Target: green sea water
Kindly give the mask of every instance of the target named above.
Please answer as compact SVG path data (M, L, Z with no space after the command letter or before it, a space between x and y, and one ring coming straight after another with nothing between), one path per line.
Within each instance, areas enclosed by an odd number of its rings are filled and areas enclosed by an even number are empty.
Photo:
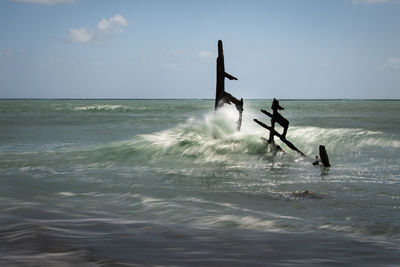
M286 109L281 112L290 122L287 138L308 156L303 158L278 141L286 153L272 153L260 138L268 136L268 132L253 121L254 117L270 125L269 119L258 110L271 108L271 100L245 100L242 130L236 131L237 112L233 106L226 106L217 112L213 111L213 100L0 100L0 266L113 266L150 265L203 266L293 265L300 266L340 265L359 266L399 266L400 255L400 101L343 100L305 101L284 100L279 103ZM320 145L326 146L332 168L311 165ZM312 190L317 195L302 197L295 193Z

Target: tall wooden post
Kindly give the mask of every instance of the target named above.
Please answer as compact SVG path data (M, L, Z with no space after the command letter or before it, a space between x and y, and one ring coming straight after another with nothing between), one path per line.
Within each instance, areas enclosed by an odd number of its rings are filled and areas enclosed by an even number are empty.
M230 80L237 80L237 78L231 75L225 71L224 59L223 48L222 40L218 40L218 55L216 63L216 89L215 106L215 110L222 106L226 103L229 104L234 103L239 113L239 118L237 124L237 128L239 132L240 130L242 122L243 103L243 99L239 100L230 94L225 91L225 78L228 78Z
M215 106L215 110L217 110L224 103L220 103L225 91L225 82L224 84L225 77L225 73L224 58L222 41L220 39L218 42L218 55L216 63L216 91Z

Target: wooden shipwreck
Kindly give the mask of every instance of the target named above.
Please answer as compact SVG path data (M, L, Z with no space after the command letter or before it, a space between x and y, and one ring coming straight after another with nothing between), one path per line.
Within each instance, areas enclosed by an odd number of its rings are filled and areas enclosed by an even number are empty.
M237 123L237 130L240 131L242 123L243 103L243 97L239 100L229 93L225 91L225 78L232 80L238 80L237 78L225 71L224 55L223 50L223 45L221 39L218 42L218 56L216 62L216 87L215 106L215 110L221 107L225 104L234 104L239 113L239 117ZM271 127L256 119L254 121L269 131L269 139L262 138L271 148L279 151L283 151L279 145L275 144L274 137L277 137L291 149L297 152L302 156L307 157L304 153L297 148L293 143L286 139L286 136L289 125L289 121L279 113L279 110L284 110L284 108L279 105L279 101L274 98L271 107L272 113L269 112L263 109L260 111L271 118ZM325 167L330 167L329 159L324 146L320 144L319 151L319 155L313 163L315 165L319 165L321 164ZM283 127L283 132L281 133L275 130L275 124L277 123Z
M243 104L243 97L239 100L227 92L225 90L225 78L228 78L230 80L238 80L237 78L225 72L224 58L223 49L223 45L221 40L218 40L218 55L216 63L216 89L215 106L215 110L223 106L225 103L230 105L232 102L235 106L239 113L239 119L238 117L237 128L240 132L242 122Z
M279 110L284 110L284 108L280 105L278 100L274 98L272 103L271 110L272 108L272 113L262 109L260 111L271 118L271 127L258 120L254 118L254 121L264 128L270 132L269 139L261 138L270 145L272 149L279 151L283 151L281 147L275 144L274 137L275 136L277 137L290 148L305 157L307 157L304 153L297 148L293 143L286 139L286 136L289 125L289 121L279 113ZM317 165L321 164L325 167L331 167L329 160L325 147L326 146L320 145L319 148L319 156L316 156L316 160L313 163L313 165ZM283 127L283 131L284 132L280 133L275 130L275 124L277 123Z
M303 156L307 156L302 152L292 143L286 139L286 135L289 125L289 121L280 114L277 110L284 110L284 108L279 105L279 101L274 98L271 108L273 113L271 113L263 109L260 111L271 118L271 126L269 126L256 119L254 121L269 131L270 130L269 139L265 141L274 148L278 150L282 150L280 146L276 145L274 140L274 136L276 136L291 149L297 152ZM282 134L278 133L275 129L275 123L280 124L284 129Z

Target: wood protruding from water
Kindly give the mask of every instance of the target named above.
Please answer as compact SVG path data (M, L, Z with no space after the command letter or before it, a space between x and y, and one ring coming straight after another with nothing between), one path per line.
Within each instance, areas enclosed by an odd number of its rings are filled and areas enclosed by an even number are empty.
M242 122L243 102L243 97L239 100L230 94L225 91L225 78L228 78L230 80L239 80L231 74L225 72L224 58L223 49L223 45L221 39L218 42L218 55L216 63L216 91L215 106L215 110L223 106L225 103L230 105L232 102L235 106L239 113L239 119L238 117L237 128L240 132Z
M291 149L297 152L303 156L307 156L302 152L292 143L286 139L286 136L289 125L289 121L281 115L278 111L280 110L284 110L284 108L279 105L279 101L278 100L274 98L272 104L271 108L273 112L271 115L271 113L263 109L260 111L271 118L271 126L269 126L256 119L254 119L255 122L266 129L271 132L270 133L269 138L267 142L271 147L276 147L274 140L274 136L276 136ZM275 129L275 123L277 123L283 127L284 129L282 134L278 133Z
M331 166L329 160L325 147L326 146L320 145L319 148L319 155L320 156L316 155L315 160L313 163L313 165L318 165L323 164L321 165L325 167L329 167Z
M288 147L297 152L303 156L307 156L297 148L294 144L289 141L282 135L277 132L269 126L256 119L253 120L261 126L268 130L275 136L279 137L281 141L287 145ZM271 142L269 139L268 142L269 144L273 144L274 141Z
M324 167L329 167L331 166L329 160L325 147L326 146L320 145L319 147L319 151L320 159Z

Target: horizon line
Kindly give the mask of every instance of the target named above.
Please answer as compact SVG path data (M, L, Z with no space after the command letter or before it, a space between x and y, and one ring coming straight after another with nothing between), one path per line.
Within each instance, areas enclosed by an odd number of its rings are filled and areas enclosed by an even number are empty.
M20 98L0 98L0 100L205 100L214 101L214 98L38 98L22 97ZM400 101L400 98L279 98L279 100L284 101L335 101L352 100L375 101ZM271 100L274 98L247 98L246 100Z

